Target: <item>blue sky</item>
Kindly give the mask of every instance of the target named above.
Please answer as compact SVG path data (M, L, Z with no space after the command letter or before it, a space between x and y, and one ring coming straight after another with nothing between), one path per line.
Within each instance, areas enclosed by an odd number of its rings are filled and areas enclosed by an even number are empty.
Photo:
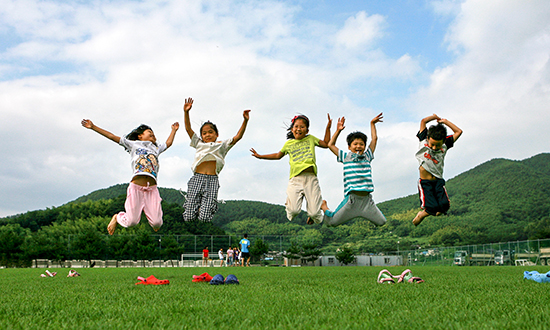
M357 129L369 134L369 122L377 113L384 112L384 122L378 125L379 141L372 166L376 201L384 201L416 193L417 166L414 156L417 145L415 136L420 119L433 113L449 119L465 131L446 159L445 178L451 178L493 158L523 159L548 151L550 72L550 2L546 1L363 1L202 1L198 0L136 1L0 1L0 134L5 167L1 174L0 217L59 205L95 190L130 181L130 159L121 147L79 125L83 117L120 136L143 122L152 126L159 140L165 140L174 121L183 122L182 105L187 96L196 99L190 116L195 129L207 119L219 124L220 140L234 136L240 126L243 110L252 109L250 123L243 139L229 152L221 178L220 198L230 200L258 200L283 205L289 169L288 160L260 161L250 156L250 147L263 154L279 151L285 141L285 126L296 113L308 114L312 122L310 133L322 137L328 112L335 119L346 116L346 130L336 145L345 150L345 134ZM174 145L161 156L160 186L186 190L194 152L183 129L179 130ZM341 201L343 191L341 167L329 151L318 149L317 154L322 195L333 208Z

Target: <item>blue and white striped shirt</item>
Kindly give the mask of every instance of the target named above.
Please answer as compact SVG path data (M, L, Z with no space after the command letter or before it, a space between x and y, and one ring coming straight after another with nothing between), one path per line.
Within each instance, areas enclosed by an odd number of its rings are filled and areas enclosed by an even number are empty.
M371 168L370 162L375 158L369 147L362 155L351 152L344 152L343 150L339 150L337 161L343 163L344 167L343 171L344 175L344 195L348 195L352 191L359 191L370 192L374 191L374 186L372 181Z

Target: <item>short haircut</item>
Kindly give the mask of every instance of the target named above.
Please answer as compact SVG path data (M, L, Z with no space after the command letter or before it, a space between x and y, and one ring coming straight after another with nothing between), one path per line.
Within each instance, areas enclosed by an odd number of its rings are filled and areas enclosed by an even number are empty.
M429 127L427 135L428 138L432 138L433 140L440 141L444 140L447 136L447 130L445 126L441 123L436 124L438 125L433 125Z
M142 124L136 128L129 133L126 137L128 140L132 140L134 141L139 140L139 135L143 134L147 129L152 130L148 125Z
M347 140L348 146L351 146L352 142L357 139L361 139L365 144L366 146L367 141L367 137L364 133L357 131L351 133L347 136Z

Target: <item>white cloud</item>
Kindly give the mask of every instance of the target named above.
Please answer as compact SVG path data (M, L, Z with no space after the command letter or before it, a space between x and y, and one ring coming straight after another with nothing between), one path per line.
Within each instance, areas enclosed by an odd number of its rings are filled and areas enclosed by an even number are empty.
M336 43L345 47L346 48L355 48L363 46L370 46L376 40L383 36L383 29L385 22L384 16L375 14L368 17L366 12L362 11L347 19L343 28L336 34Z
M545 124L550 120L546 107L550 88L548 6L547 2L471 2L434 4L434 10L454 18L444 41L454 53L455 60L433 72L423 72L415 53L389 56L376 44L385 38L386 17L361 11L350 14L337 25L319 20L298 21L295 15L302 9L281 1L167 1L67 3L52 1L2 1L0 5L0 35L9 35L11 44L0 52L0 139L8 142L3 150L6 168L0 175L4 188L0 194L0 216L64 203L94 190L129 181L129 157L120 146L79 125L84 117L120 136L141 123L151 124L159 140L166 140L173 122L183 123L182 106L186 96L196 100L190 117L194 128L209 119L218 125L221 139L231 138L241 125L243 109L252 109L250 122L244 137L228 154L226 166L220 176L220 198L257 200L283 204L289 170L288 159L261 162L248 154L251 147L264 154L279 151L285 141L285 125L298 112L311 118L311 134L323 137L327 111L335 118L345 115L348 130L361 130L370 135L369 120L382 110L386 120L378 128L380 137L373 168L377 202L416 192L415 136L419 119L434 112L447 117L465 131L446 163L449 178L493 157L525 158L548 150ZM179 129L173 146L161 156L160 186L186 189L194 153L184 129ZM317 150L322 195L334 207L342 199L342 168L328 150ZM402 105L403 111L374 109L369 101L396 90L392 103ZM424 75L432 75L427 87L417 85ZM492 15L479 15L493 5ZM337 146L347 148L343 136ZM358 94L369 94L363 100Z

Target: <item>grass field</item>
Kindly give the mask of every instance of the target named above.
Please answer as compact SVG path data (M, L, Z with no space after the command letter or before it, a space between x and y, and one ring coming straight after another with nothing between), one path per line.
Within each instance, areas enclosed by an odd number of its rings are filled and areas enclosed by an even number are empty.
M67 278L68 269L55 269L59 274L51 279L38 276L46 269L1 269L0 293L2 298L0 305L0 329L291 329L546 329L550 327L550 284L542 284L522 279L524 270L549 271L544 266L527 267L411 267L413 275L422 277L426 283L383 285L376 282L380 267L222 268L142 268L78 269L82 277ZM198 275L206 271L213 275L220 273L225 276L232 273L239 278L241 285L212 286L206 283L191 283L192 275ZM138 276L150 276L170 280L170 285L152 286L135 285ZM387 268L394 274L400 274L405 267Z

